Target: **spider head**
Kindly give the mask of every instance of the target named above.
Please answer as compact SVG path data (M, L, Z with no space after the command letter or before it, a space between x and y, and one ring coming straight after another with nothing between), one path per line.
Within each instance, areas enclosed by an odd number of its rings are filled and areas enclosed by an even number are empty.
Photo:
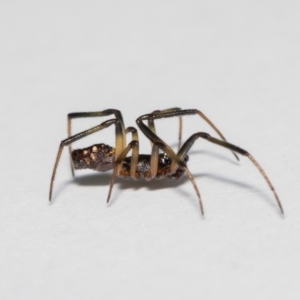
M91 169L103 172L108 170L113 169L114 164L115 152L115 148L109 146L105 144L96 144L87 148L74 150L72 152L72 158L73 164L75 169Z

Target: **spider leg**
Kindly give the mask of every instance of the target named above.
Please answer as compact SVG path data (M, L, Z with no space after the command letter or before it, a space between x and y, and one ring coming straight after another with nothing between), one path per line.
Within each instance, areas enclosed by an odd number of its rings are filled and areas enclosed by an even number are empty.
M116 160L114 170L111 179L108 196L107 199L107 204L109 201L111 196L112 190L115 180L115 178L119 175L122 168L123 162L129 151L132 150L131 162L130 175L132 179L136 180L136 171L138 163L139 151L138 133L136 128L132 127L128 127L125 131L127 133L131 133L132 135L132 140Z
M180 111L176 110L176 111L160 114L156 114L144 115L138 118L136 121L137 124L141 130L156 146L154 146L160 149L172 158L173 161L171 167L171 174L175 172L178 167L179 166L183 168L188 176L194 188L197 195L202 215L204 214L203 206L199 190L192 175L188 169L186 165L175 153L170 146L169 146L161 139L154 133L152 132L150 128L143 123L143 120L147 120L150 118L156 119L157 118L169 117L181 115L185 115L184 111ZM150 159L155 161L155 155ZM154 149L153 151L158 151Z
M157 172L158 154L159 149L168 154L176 163L184 169L191 182L198 197L198 201L200 206L201 213L202 215L204 214L204 210L202 200L198 188L192 175L186 165L173 151L170 147L163 142L161 143L159 138L158 137L158 141L154 143L152 151L151 160L151 175L154 178Z
M179 150L181 146L182 134L182 117L180 114L179 119L179 126L178 143L178 150ZM158 114L172 112L179 111L182 109L180 108L169 108L171 109L160 110L156 110L151 113L153 114ZM154 122L154 118L151 118L151 116L148 120L148 126L153 133L156 134L156 131ZM151 141L150 141L152 146L153 146L153 142Z
M134 140L128 144L128 145L121 154L115 162L115 165L113 173L111 180L107 199L107 203L108 203L110 199L113 186L114 185L115 179L119 174L120 171L122 167L123 162L129 151L132 150L133 154L136 153L138 154L139 142L140 141ZM138 160L138 155L134 158L132 154L131 163L131 165L130 174L133 179L136 179L135 176Z
M155 178L157 174L158 169L159 155L159 148L160 148L158 143L153 143L152 148L151 156L150 161L150 178L147 180L151 180Z
M132 179L137 180L136 173L138 164L139 150L139 145L137 133L136 129L134 127L130 127L126 129L126 133L132 132L132 140L124 150L115 162L115 165L112 177L111 179L109 191L107 199L107 204L109 201L111 196L112 190L115 180L115 178L119 176L122 165L124 160L128 154L131 149L132 151L131 161L130 168L130 175ZM151 180L156 177L158 169L159 153L160 148L164 149L164 145L160 145L160 143L153 143L152 152L150 160L150 177L145 177L145 180ZM203 208L201 200L200 195L196 187L197 194L199 195L201 211L203 214ZM188 170L187 171L190 178L192 177ZM195 185L194 181L191 182Z
M64 146L68 146L74 142L89 135L99 131L108 127L114 124L116 129L116 152L115 156L117 160L118 155L123 152L123 147L125 136L123 136L123 125L122 120L118 119L110 119L96 126L67 138L67 139L61 141L54 166L50 183L49 200L50 201L51 201L53 186L54 181L56 172L58 165Z
M120 167L122 167L122 164L129 151L132 150L132 153L138 153L139 142L136 140L132 140L128 145L121 154L115 162L115 165L113 173L110 184L109 191L107 199L107 203L109 203L115 179L119 174ZM153 146L150 164L150 169L151 177L149 180L153 179L157 175L158 163L159 149L161 148L164 152L168 152L164 144L157 142ZM189 178L192 183L198 197L200 208L202 215L204 214L203 206L200 194L194 179L192 175L188 169L182 161L182 163L184 168ZM131 163L131 167L130 174L133 179L136 179L135 174L137 166L137 160L135 164L132 154ZM176 155L172 158L176 159ZM170 152L171 158L173 156Z
M139 143L136 144L134 146L133 144L132 149L131 164L130 175L132 179L136 180L136 171L138 163L139 153ZM126 130L126 133L131 132L132 134L132 141L136 141L138 142L138 133L136 128L132 127L128 127ZM121 162L119 168L118 171L118 175L122 166ZM122 162L126 156L128 154L126 154L123 159Z
M93 112L87 112L69 113L67 117L67 124L68 138L72 137L71 136L71 131L72 125L71 123L72 119L78 118L99 117L114 115L116 119L120 119L120 125L122 129L122 133L123 139L118 139L119 146L116 142L119 147L119 149L124 149L126 145L125 133L124 124L123 118L121 113L119 110L111 109L106 109L108 110ZM71 145L69 145L70 163L72 174L73 178L74 176L74 170L71 157L72 150ZM121 146L122 143L122 148Z
M155 132L153 132L149 126L146 126L142 121L166 118L178 116L191 115L197 115L197 114L203 119L213 128L223 141L227 141L223 135L215 125L200 111L195 109L180 110L177 108L173 108L175 109L170 109L165 111L157 112L151 114L147 114L140 117L136 120L137 124L141 130L146 136L146 137L150 139L150 141L154 142L156 141L158 137ZM233 155L235 156L237 160L239 160L237 154L232 151ZM176 166L173 166L173 170L175 168L176 170ZM162 140L159 141L165 144Z
M275 197L277 203L282 214L284 214L283 208L274 187L265 172L259 164L250 153L247 152L247 151L225 141L220 140L212 137L208 134L203 132L199 132L194 134L186 141L177 154L179 159L182 160L187 154L190 149L194 143L198 138L202 138L207 140L210 142L231 150L240 154L248 157L259 171L266 181L273 193Z

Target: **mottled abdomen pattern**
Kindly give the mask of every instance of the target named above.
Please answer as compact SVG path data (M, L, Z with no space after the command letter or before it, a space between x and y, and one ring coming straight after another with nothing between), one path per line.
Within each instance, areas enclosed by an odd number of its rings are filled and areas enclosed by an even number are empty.
M72 150L72 158L73 164L75 169L90 169L103 172L108 170L113 169L114 165L115 153L115 148L105 144L97 144L90 147L82 149ZM157 179L170 178L177 178L181 177L184 172L184 169L180 167L176 170L176 172L170 175L170 168L172 163L172 159L166 154L164 153L159 155L158 166L157 174L155 178ZM139 155L138 162L135 175L137 179L142 178L146 179L151 179L150 167L151 155ZM119 177L130 177L131 163L131 157L126 157L123 162ZM188 160L188 156L187 155L184 160L185 164Z

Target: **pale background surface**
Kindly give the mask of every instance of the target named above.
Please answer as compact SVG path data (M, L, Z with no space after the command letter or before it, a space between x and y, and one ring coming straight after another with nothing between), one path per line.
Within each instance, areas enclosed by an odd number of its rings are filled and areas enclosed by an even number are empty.
M299 151L300 34L299 1L135 1L1 1L0 11L1 153L0 202L0 299L273 299L300 299L300 206L298 185L300 168ZM187 178L177 183L168 181L147 183L118 180L113 191L112 204L106 208L109 175L90 172L77 172L75 181L71 177L66 150L63 155L55 184L53 204L49 205L47 198L50 177L59 142L66 137L66 116L67 112L101 110L112 107L122 110L127 126L132 125L138 116L151 111L175 106L200 109L212 119L230 141L250 151L264 167L280 195L286 214L281 217L271 192L261 176L245 157L237 164L229 151L199 140L191 152L189 165L203 197L206 218L201 218L195 193ZM158 121L159 134L172 146L176 145L177 119ZM197 131L214 132L197 117L185 117L184 122L184 138ZM114 133L112 128L77 143L77 148L99 142L113 143ZM74 132L89 128L103 120L90 119L74 122ZM149 153L150 147L141 133L142 153Z

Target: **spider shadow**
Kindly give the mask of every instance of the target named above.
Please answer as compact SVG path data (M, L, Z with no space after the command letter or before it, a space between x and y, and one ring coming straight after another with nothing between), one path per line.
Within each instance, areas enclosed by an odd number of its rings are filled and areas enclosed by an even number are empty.
M185 176L177 180L172 179L158 180L146 181L143 179L133 180L130 178L121 179L123 178L116 178L115 181L114 186L119 186L120 189L129 189L137 191L142 188L146 188L150 191L152 191L169 188L173 188L178 187L183 184L190 180ZM112 176L112 172L104 173L95 173L84 175L76 175L75 171L75 177L70 179L64 183L58 186L53 194L51 203L55 202L56 197L64 190L67 186L75 184L81 186L87 187L98 186L107 186L107 193L109 187ZM182 195L187 196L190 194L185 193L181 190Z
M115 185L117 185L122 189L129 189L138 190L142 188L146 188L151 191L152 190L158 190L168 188L172 188L177 187L190 180L186 176L177 180L173 179L158 180L146 181L143 179L133 180L130 178L121 179L123 178L116 178ZM110 184L112 174L101 174L91 174L78 177L75 177L74 180L69 181L68 184L74 182L78 185L85 186L109 186Z
M260 198L264 200L267 204L275 210L277 209L277 205L272 193L270 189L269 194L268 192L268 187L266 187L266 190L261 190L257 188L257 186L249 184L246 183L241 181L226 177L217 175L212 173L199 173L194 175L195 178L204 177L212 179L214 181L218 181L232 186L233 187L249 190L257 196L257 197L254 198ZM278 209L278 213L281 217L283 215L281 214Z
M171 179L167 178L164 180L155 180L147 181L143 179L133 180L130 178L121 179L123 178L116 178L114 186L118 186L119 190L130 190L137 191L141 189L146 189L150 192L153 191L157 191L171 188L176 190L180 197L187 199L191 199L192 205L198 209L197 205L197 201L192 201L194 200L191 196L191 194L188 190L187 192L180 188L179 187L189 181L188 176L184 176L178 179ZM111 174L91 174L75 178L75 184L83 186L107 186L107 194L111 179ZM112 194L111 199L108 205L111 205L117 200L113 193ZM191 185L191 192L193 192L193 188ZM105 193L105 197L107 196Z
M136 181L129 178L124 179L116 178L115 185L118 185L122 189L131 189L136 191L142 188L146 188L150 191L160 190L170 188L177 188L178 193L180 193L182 197L186 197L188 199L193 199L189 196L194 192L191 185L191 192L187 192L180 188L179 187L189 181L187 175L177 180L173 179L158 180L146 181L142 179ZM231 185L231 186L251 190L260 198L264 199L274 210L276 207L274 201L269 194L263 191L260 191L257 187L238 180L228 178L211 173L198 173L193 174L194 178L203 178L203 177ZM66 185L74 184L82 186L105 186L109 187L111 179L112 172L107 173L96 173L79 176L75 174L75 177L69 180L63 185L59 187L55 194L59 194L61 190L63 190ZM241 165L232 158L221 154L202 150L194 150L189 152L189 154L203 154L206 156L210 156L217 159L228 162L237 166ZM196 183L199 189L201 190L201 181ZM194 202L196 207L197 203L198 202Z
M130 178L126 179L117 178L115 183L121 190L130 189L136 191L140 189L145 188L149 191L156 191L169 188L176 189L180 196L193 201L193 206L197 207L197 201L194 201L192 196L190 195L195 193L191 184L190 193L188 190L184 190L179 187L190 181L188 178L189 177L185 176L177 180L173 179L158 180L146 181L142 179L134 181ZM263 199L269 206L276 210L276 204L271 194L268 194L267 191L261 191L257 186L245 183L245 182L229 178L223 176L219 176L213 173L198 173L193 175L195 179L208 178L214 181L216 181L230 185L235 188L237 187L243 189L249 190L253 193L259 198ZM69 180L67 184L74 184L82 186L105 186L109 187L110 182L111 178L111 174L101 174L97 173L76 177L71 180ZM197 180L197 185L201 192L201 181ZM112 202L117 199L112 196Z

